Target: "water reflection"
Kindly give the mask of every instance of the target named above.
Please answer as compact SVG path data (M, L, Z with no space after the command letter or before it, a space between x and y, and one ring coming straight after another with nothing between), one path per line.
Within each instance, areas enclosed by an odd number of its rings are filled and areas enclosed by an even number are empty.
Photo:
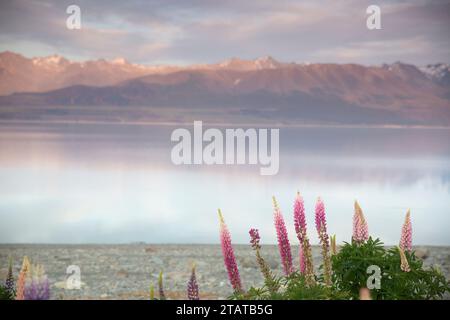
M236 242L247 243L249 227L260 227L264 243L275 242L275 237L272 225L271 195L277 196L292 232L292 204L295 192L299 190L304 194L309 221L312 226L314 200L320 195L325 201L328 211L330 231L337 234L338 239L350 240L353 199L359 199L369 221L371 233L392 244L396 243L402 220L407 208L412 210L416 243L450 245L450 239L447 230L450 225L449 205L450 149L450 131L433 129L280 128L280 170L277 176L259 176L259 166L174 166L170 161L170 134L173 128L166 126L54 124L42 126L1 124L0 129L0 219L0 242L122 242L137 241L160 242L217 242L217 206L222 208ZM317 240L312 232L311 239Z

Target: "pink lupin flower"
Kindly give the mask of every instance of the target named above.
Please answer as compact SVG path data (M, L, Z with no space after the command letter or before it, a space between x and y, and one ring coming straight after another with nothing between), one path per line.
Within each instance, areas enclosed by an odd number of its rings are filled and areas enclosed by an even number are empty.
M408 210L405 219L404 223L402 227L402 231L399 245L402 250L411 252L412 250L412 226L410 216L410 210Z
M276 201L275 197L273 197L274 213L274 223L277 235L278 243L279 250L283 267L284 273L289 276L293 271L293 267L291 249L287 231L284 219Z
M306 229L307 227L305 215L304 202L299 192L297 192L297 193L294 204L294 225L297 236L301 244L303 242L303 238L306 234Z
M225 223L220 208L218 211L220 223L220 235L222 251L224 259L224 263L228 273L229 280L235 292L242 292L242 286L239 271L237 265L236 260L231 242L231 237L227 227Z
M300 271L306 275L308 281L311 285L314 281L314 270L313 266L311 248L309 240L307 234L307 227L305 213L304 202L299 192L298 191L294 203L294 224L297 237L300 243Z
M300 273L305 274L306 272L306 264L305 257L302 246L301 244L299 247L299 259L300 269Z
M353 233L352 238L354 242L361 243L367 241L369 237L368 226L362 210L357 201L355 201L354 208L355 206L355 210L353 218Z
M316 229L319 234L322 232L327 233L325 210L324 204L320 197L318 198L315 209L315 219Z
M322 254L324 270L323 274L326 285L329 286L331 285L331 263L329 250L330 248L329 237L327 233L326 219L325 212L325 207L323 201L319 198L318 198L315 209L315 219L316 227L319 237L322 248Z

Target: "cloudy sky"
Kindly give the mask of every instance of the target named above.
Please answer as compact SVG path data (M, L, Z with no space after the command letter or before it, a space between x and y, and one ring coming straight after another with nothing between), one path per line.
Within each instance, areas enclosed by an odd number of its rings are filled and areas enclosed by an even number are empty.
M450 62L450 1L432 0L391 1L335 0L276 1L258 0L248 1L236 0L178 0L84 1L80 0L60 1L2 0L0 6L0 51L9 50L29 56L60 54L76 60L123 57L133 62L151 64L157 63L184 64L217 62L231 57L252 58L270 55L281 61L312 62L352 62L366 64L400 61L418 64L441 62ZM66 7L71 4L77 4L81 7L82 30L70 30L66 28ZM374 3L381 7L382 30L367 30L366 25L366 7Z

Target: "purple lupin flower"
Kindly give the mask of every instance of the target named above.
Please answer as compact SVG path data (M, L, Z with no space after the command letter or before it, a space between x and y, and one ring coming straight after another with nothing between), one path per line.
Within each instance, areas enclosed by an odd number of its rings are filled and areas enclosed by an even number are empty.
M228 274L229 280L233 288L236 293L242 292L242 286L239 272L231 241L231 236L225 223L220 208L218 211L219 215L220 225L220 236L222 251L224 259L224 263Z
M24 300L50 300L50 288L48 278L45 273L43 267L39 265L32 266L25 283L24 294Z
M26 280L25 284L24 293L24 300L39 300L38 297L38 286L37 279L35 279L31 277L30 277Z
M41 300L49 300L50 298L50 287L48 278L45 274L40 281L39 296L40 294Z
M276 201L275 197L273 197L274 213L274 222L277 235L278 243L279 250L283 267L284 273L289 276L293 271L293 267L291 249L287 231L284 219Z
M412 251L412 227L410 215L410 210L408 210L405 219L404 223L402 227L402 231L399 245L402 250L410 252Z
M5 282L5 286L6 290L12 299L13 296L14 298L15 296L15 286L13 273L12 268L12 259L11 257L9 258L8 273Z
M195 268L195 264L192 268L192 271L190 279L187 286L187 295L189 300L200 300L199 297L199 289L198 284L196 279Z
M353 219L353 231L352 240L359 244L364 242L368 240L369 237L368 226L362 210L357 201L356 200L354 205L355 209Z
M257 260L260 270L264 277L265 283L268 288L270 292L274 293L278 290L278 286L274 279L270 269L260 252L261 247L260 244L260 237L258 229L253 228L249 230L250 238L250 243L253 250L255 251Z
M249 230L250 239L250 243L252 247L254 250L258 250L261 248L259 242L260 242L260 238L258 229L255 229L253 228Z

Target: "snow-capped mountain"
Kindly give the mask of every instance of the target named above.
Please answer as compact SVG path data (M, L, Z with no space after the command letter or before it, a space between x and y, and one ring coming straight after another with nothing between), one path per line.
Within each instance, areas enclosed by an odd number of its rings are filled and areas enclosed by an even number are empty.
M354 64L310 64L282 63L270 57L247 60L234 58L215 64L194 65L185 67L171 66L146 66L129 63L124 59L73 62L59 56L28 59L20 55L8 52L0 54L0 105L7 106L21 105L62 106L68 105L97 106L107 105L134 106L182 107L187 110L192 107L227 109L240 108L248 114L260 113L264 110L276 110L276 116L292 120L297 118L318 119L343 122L429 124L450 125L450 86L448 80L448 65L438 64L421 68L400 62L379 66L365 66Z
M437 64L430 64L419 69L428 77L432 80L440 84L445 85L450 85L450 64L439 63Z
M73 85L83 85L102 86L115 84L125 80L149 74L155 74L169 72L180 68L167 66L146 66L130 63L123 58L118 58L111 60L102 59L82 62L72 61L58 55L54 55L43 57L27 58L19 54L11 52L4 52L0 54L0 95L10 94L16 92L40 92L52 90Z

